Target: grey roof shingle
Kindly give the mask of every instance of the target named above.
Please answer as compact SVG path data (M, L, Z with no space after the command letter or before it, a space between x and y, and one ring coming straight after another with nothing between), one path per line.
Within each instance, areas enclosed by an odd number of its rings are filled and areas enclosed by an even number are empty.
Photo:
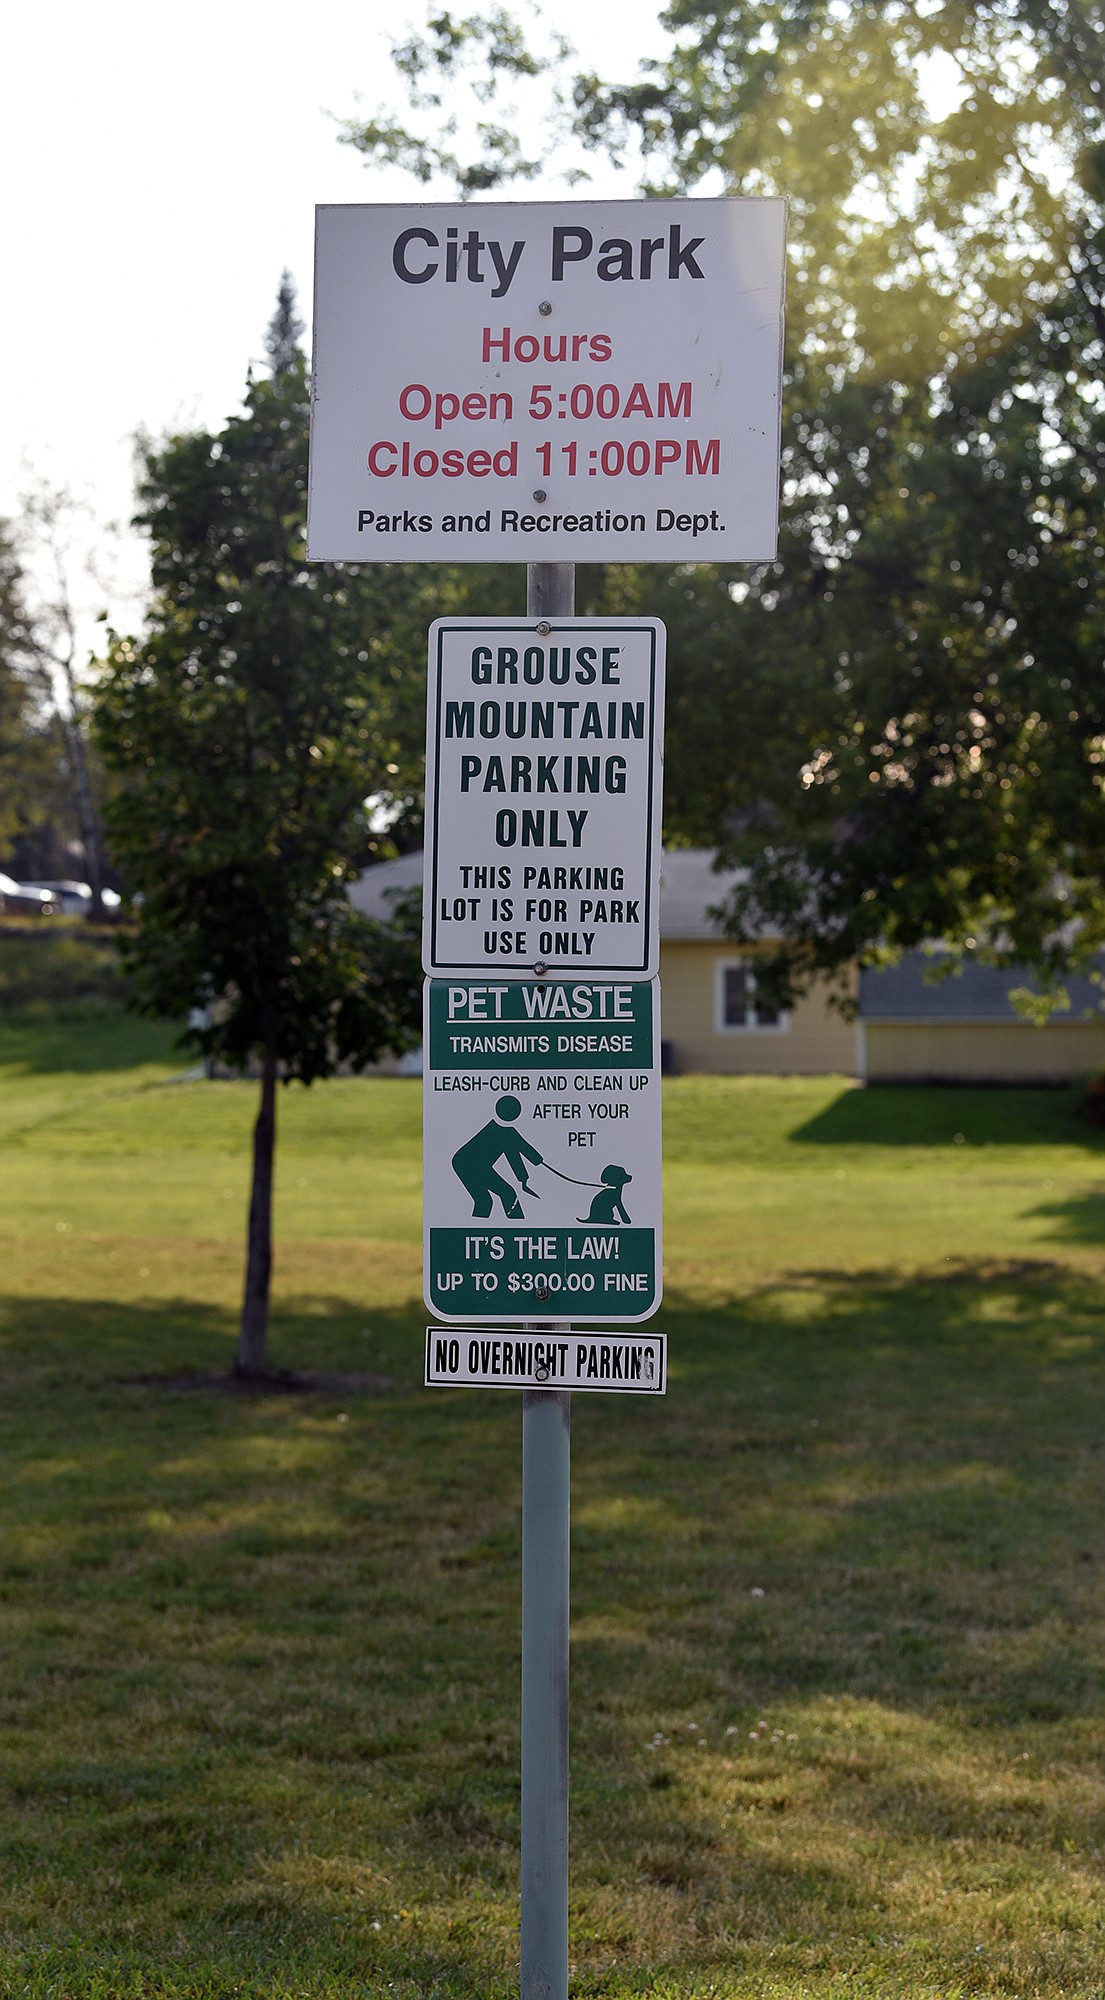
M969 961L958 972L934 981L931 976L940 959L937 953L918 951L906 954L897 965L883 969L863 969L860 979L859 1016L866 1021L968 1021L1014 1021L1020 1018L1008 997L1012 989L1025 988L1039 992L1039 982L1026 967L999 968ZM1055 1021L1075 1021L1101 1011L1105 988L1087 976L1077 976L1063 980L1070 999L1070 1009L1052 1017Z
M392 898L397 893L404 893L421 887L423 875L423 852L419 850L391 860L374 864L364 870L358 879L349 886L349 899L356 909L375 919L389 921L394 915Z
M673 941L717 940L723 935L716 921L709 917L708 911L722 902L739 877L734 870L714 871L714 850L700 849L665 850L661 858L660 937Z

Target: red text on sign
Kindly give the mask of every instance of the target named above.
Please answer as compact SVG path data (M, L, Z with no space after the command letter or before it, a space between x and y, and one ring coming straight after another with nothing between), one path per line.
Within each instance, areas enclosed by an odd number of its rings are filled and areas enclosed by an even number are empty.
M720 439L635 439L626 444L616 438L607 438L603 444L584 453L574 441L559 448L559 457L568 476L617 477L625 473L633 477L658 476L669 470L678 469L692 475L720 475ZM550 440L534 446L542 474L546 479L552 475L555 448Z
M414 449L408 439L400 445L392 441L377 441L368 449L367 462L369 472L378 477L390 477L398 473L403 477L432 478L440 473L447 478L456 478L467 474L472 477L517 477L518 441L494 453L481 449L465 452L453 448L442 453L429 448Z
M587 381L577 383L569 390L556 390L551 384L533 384L529 400L529 415L540 420L548 418L555 410L558 417L585 420L594 415L606 420L634 416L679 418L691 416L692 385L688 381L675 385L661 381L651 393L643 382L634 382L626 392L607 379L596 387Z
M495 359L531 364L541 358L548 363L578 362L581 358L604 363L611 358L613 347L611 335L603 333L546 334L542 336L529 333L513 334L511 328L505 327L496 332L485 326L482 336L482 360L486 363Z
M489 395L476 391L461 394L450 391L433 393L425 384L406 384L398 399L401 414L410 421L419 422L432 415L435 430L460 417L470 421L485 419L496 421L510 420L513 415L513 397L508 391L493 392Z

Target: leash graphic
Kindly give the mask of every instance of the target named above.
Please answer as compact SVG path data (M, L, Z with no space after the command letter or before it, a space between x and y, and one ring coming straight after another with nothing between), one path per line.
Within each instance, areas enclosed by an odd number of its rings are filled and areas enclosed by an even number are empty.
M554 1168L546 1160L539 1163L548 1171L571 1184L594 1188L602 1188L603 1182L592 1183L569 1176Z

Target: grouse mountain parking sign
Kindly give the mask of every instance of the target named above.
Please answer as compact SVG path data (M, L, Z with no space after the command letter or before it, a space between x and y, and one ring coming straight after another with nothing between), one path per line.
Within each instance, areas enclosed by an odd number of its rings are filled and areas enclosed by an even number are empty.
M423 961L427 974L519 974L540 964L550 973L651 978L657 969L665 627L658 619L436 620L430 631L427 716L426 842Z

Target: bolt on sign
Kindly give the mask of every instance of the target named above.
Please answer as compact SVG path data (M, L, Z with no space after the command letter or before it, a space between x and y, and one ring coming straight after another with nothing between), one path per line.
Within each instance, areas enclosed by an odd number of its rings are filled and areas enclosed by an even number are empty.
M521 971L540 963L554 971L652 978L658 967L658 893L663 737L664 627L658 619L529 620L435 620L429 644L423 965L429 975Z
M315 331L308 545L310 559L477 561L762 561L776 555L786 203L768 196L647 201L321 206L316 213Z
M635 1322L655 1312L661 1293L661 1123L658 982L548 980L427 983L424 1052L424 1287L427 1306L443 1320L497 1322L536 1317Z
M475 1326L458 1329L426 1328L425 1386L471 1386L505 1388L536 1388L659 1395L666 1393L667 1336L658 1334L594 1334L570 1327L551 1325L545 1328L521 1327L506 1330Z

